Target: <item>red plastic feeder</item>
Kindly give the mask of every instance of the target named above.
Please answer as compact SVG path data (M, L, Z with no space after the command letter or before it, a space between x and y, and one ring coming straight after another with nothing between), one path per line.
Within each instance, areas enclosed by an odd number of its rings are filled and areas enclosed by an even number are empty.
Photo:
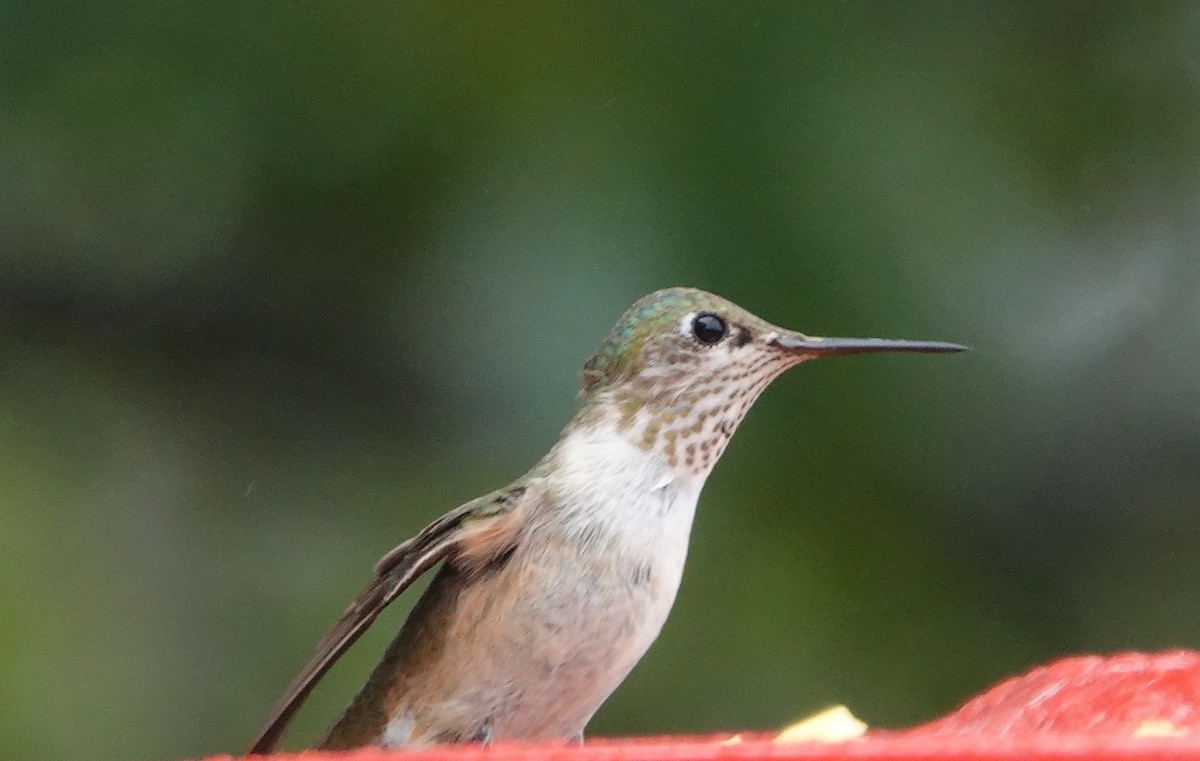
M842 742L778 742L774 736L761 734L731 739L731 735L624 739L589 739L584 746L503 744L491 746L446 746L417 751L385 751L374 749L329 753L311 751L267 757L303 761L393 761L402 756L418 761L723 761L853 759L880 761L1016 761L1023 758L1045 761L1079 761L1086 759L1121 761L1200 761L1200 652L1172 651L1158 654L1128 653L1108 657L1088 656L1063 659L997 685L948 716L911 730L870 732L861 738Z

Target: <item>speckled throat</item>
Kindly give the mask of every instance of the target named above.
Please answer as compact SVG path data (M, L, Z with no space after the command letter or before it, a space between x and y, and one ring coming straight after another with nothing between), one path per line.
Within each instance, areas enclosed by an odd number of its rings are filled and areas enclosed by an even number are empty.
M617 429L641 449L660 451L668 467L685 469L695 476L706 476L721 456L733 434L759 396L774 379L799 360L785 357L759 355L749 362L739 362L698 379L694 387L677 394L656 394L641 399L634 388L615 391L612 402L621 410Z

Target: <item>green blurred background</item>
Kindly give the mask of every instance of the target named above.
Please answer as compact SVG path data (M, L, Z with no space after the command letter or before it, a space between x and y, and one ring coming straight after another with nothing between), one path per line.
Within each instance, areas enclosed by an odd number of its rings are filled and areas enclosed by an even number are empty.
M375 558L439 513L517 476L546 450L572 412L579 368L629 302L656 287L689 284L716 291L775 322L816 333L942 339L973 345L966 357L885 356L813 363L784 377L762 399L711 479L700 505L684 587L661 639L590 725L594 735L772 728L838 701L874 725L901 726L927 720L1002 677L1066 653L1200 645L1200 265L1196 257L1200 187L1200 13L1193 3L968 2L964 3L100 3L0 3L0 552L0 747L7 758L170 759L241 750L318 636L366 580ZM416 595L408 595L329 677L298 721L291 745L311 739L349 700Z

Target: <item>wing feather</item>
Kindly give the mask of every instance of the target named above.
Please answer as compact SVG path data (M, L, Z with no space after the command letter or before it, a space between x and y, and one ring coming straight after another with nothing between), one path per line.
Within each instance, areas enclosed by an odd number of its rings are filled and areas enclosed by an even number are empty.
M442 560L463 551L476 555L482 542L490 553L514 540L525 511L520 508L520 498L525 491L525 487L510 487L466 504L436 519L415 536L386 553L376 564L374 577L319 642L310 657L291 681L269 715L247 754L265 754L275 749L292 718L319 680L376 619L380 613L421 575Z

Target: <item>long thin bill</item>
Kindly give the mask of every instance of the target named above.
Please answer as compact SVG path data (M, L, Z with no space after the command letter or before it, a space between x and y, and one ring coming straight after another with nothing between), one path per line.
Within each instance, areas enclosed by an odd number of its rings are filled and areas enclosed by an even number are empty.
M772 343L776 346L789 352L819 356L842 355L883 352L944 353L966 351L967 347L958 344L936 341L915 341L891 339L865 338L811 337L797 334L780 334Z

